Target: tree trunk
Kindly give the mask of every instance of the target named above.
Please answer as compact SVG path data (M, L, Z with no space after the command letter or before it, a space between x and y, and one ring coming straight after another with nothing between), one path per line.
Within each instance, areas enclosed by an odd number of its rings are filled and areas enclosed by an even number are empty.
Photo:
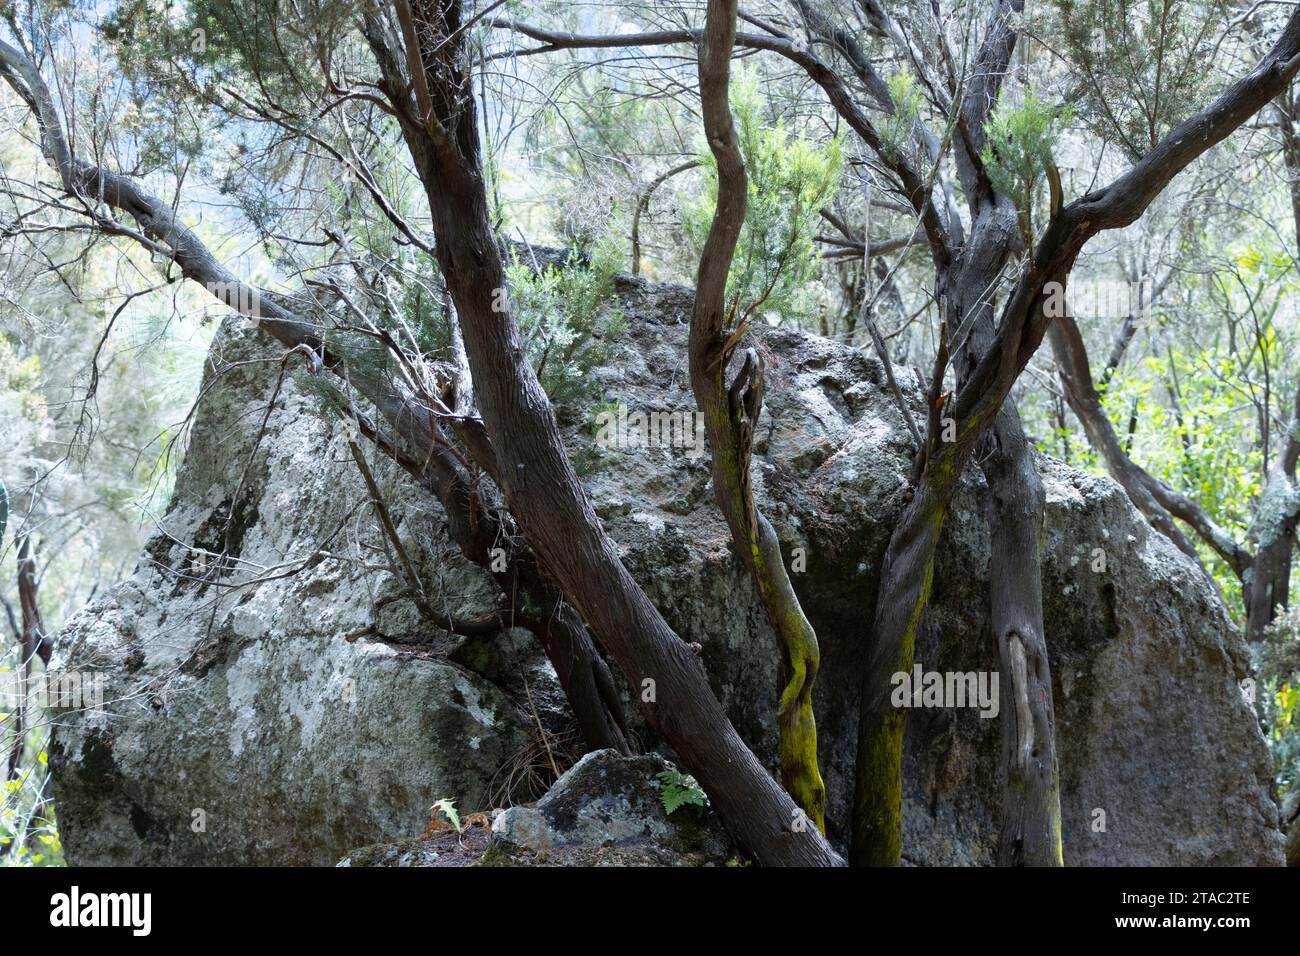
M1261 639L1264 631L1274 619L1278 609L1289 607L1289 588L1297 536L1297 513L1295 481L1297 457L1300 452L1300 386L1297 386L1295 405L1280 455L1267 476L1264 501L1279 501L1287 491L1292 496L1292 503L1277 514L1266 514L1260 528L1260 538L1247 589L1247 638L1253 641ZM1279 123L1282 136L1282 154L1288 178L1294 229L1300 242L1300 136L1296 128L1297 115L1300 111L1293 91L1288 90L1278 98Z
M1043 617L1040 543L1045 494L1014 400L1006 398L977 455L986 480L988 497L986 514L991 536L989 591L992 632L1000 668L1001 776L1003 788L999 861L1002 866L1062 866L1058 766L1056 754L1054 708ZM950 297L952 327L972 330L954 356L958 389L964 388L981 360L995 347L996 321L991 294L1016 242L1017 214L1009 202L990 196L979 205L970 236L961 254Z
M887 548L877 601L876 644L864 682L855 801L853 862L858 865L897 865L901 859L901 772L906 710L893 707L890 698L893 675L912 671L916 635L930 594L937 541L964 462L978 443L990 497L987 515L991 529L990 612L1000 667L1003 798L999 858L1002 865L1062 865L1054 711L1042 613L1039 540L1044 494L1017 412L1006 396L1015 375L1001 372L1007 384L996 409L985 399L988 432L974 419L959 423L955 442L942 442L935 428L944 412L932 407L927 456L913 497ZM951 271L941 274L939 289L949 289L947 326L967 336L957 344L957 391L970 391L981 363L996 358L999 345L990 292L1015 242L1016 213L1008 204L989 196L977 205L971 233Z
M891 703L892 675L912 672L916 633L929 598L933 578L935 551L959 470L953 457L931 471L917 487L892 535L883 560L874 625L875 640L864 677L858 740L851 863L856 866L895 866L901 861L902 793L902 754L906 712Z
M404 133L428 195L440 268L457 310L483 419L495 452L502 492L542 563L618 663L634 689L651 724L667 739L698 779L733 836L764 864L827 865L838 860L818 829L798 826L800 810L745 746L710 689L701 662L667 624L618 559L565 452L552 409L526 356L510 309L494 310L505 287L500 253L488 219L475 106L466 78L460 2L419 3L409 11L397 0L416 81L414 110L398 60L373 22L367 35L385 73L383 90L400 113Z
M1040 540L1045 495L1016 407L1009 398L995 422L981 465L989 487L988 518L991 532L990 585L991 619L1000 667L1001 768L1003 795L998 862L1004 866L1063 866L1059 789L1059 773L1055 743L1055 723L1051 676L1043 623Z
M38 657L48 666L53 644L46 633L39 605L35 561L31 551L31 539L29 534L23 534L17 540L17 575L21 620L21 660L17 669L18 679L18 700L15 708L14 737L8 762L7 780L17 779L27 736L28 688L33 662Z
M704 129L718 168L718 197L713 219L700 257L689 341L689 368L693 392L705 422L710 448L715 499L728 524L734 545L753 582L782 651L782 688L778 705L780 770L783 784L818 829L825 833L825 788L818 769L816 727L811 698L820 662L816 633L805 616L787 574L775 529L755 506L751 480L752 439L763 401L763 359L751 348L730 387L725 379L735 350L745 334L745 319L728 313L727 286L732 259L746 217L747 178L730 111L728 94L731 56L736 26L736 0L710 0L698 62Z

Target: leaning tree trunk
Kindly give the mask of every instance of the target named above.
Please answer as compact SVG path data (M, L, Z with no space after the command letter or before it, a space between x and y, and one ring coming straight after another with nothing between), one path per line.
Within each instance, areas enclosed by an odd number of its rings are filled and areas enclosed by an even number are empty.
M983 438L964 423L952 444L943 442L943 402L937 380L930 395L931 410L922 477L887 549L877 602L876 641L865 679L859 735L853 862L860 865L895 865L901 860L902 752L907 712L891 705L892 676L912 671L916 636L931 589L936 548L947 508L967 456L977 443L989 491L988 519L991 531L990 610L994 641L1003 678L999 683L1002 747L1000 770L1003 783L999 860L1002 865L1062 865L1062 856L1054 710L1042 610L1039 540L1044 502L1043 488L1015 406L1006 398ZM951 272L941 277L940 287L950 289L946 327L970 333L961 341L956 361L958 390L968 386L977 367L997 346L993 306L989 296L1014 241L1015 211L991 198L982 204L970 237Z
M1261 505L1273 506L1273 512L1263 514L1259 526L1259 540L1247 590L1247 635L1249 640L1259 640L1280 609L1289 606L1289 590L1300 512L1295 484L1297 459L1300 454L1300 386L1298 384L1294 408L1281 453L1266 477L1266 486ZM1294 228L1300 242L1300 137L1295 126L1300 108L1291 89L1278 98L1279 123L1282 136L1282 154L1288 178Z
M825 865L838 860L819 830L797 826L800 810L739 737L710 688L701 662L672 630L626 570L601 525L565 451L551 405L526 358L515 319L500 297L505 285L500 252L489 221L474 100L468 87L461 3L454 0L408 4L396 1L407 49L399 56L378 22L369 22L366 33L384 74L383 90L396 110L429 201L440 269L458 312L482 417L495 452L501 490L541 561L621 667L651 724L667 739L701 783L733 836L764 864Z
M755 585L767 616L781 646L783 688L778 702L779 749L782 783L821 832L825 831L825 789L818 769L816 728L811 695L819 666L818 641L789 580L774 528L755 505L751 480L752 437L761 411L764 363L759 352L750 348L730 387L725 380L733 355L746 330L746 319L728 309L727 286L731 263L746 214L747 179L728 102L730 63L736 28L736 0L711 0L698 62L705 135L718 165L718 194L714 217L700 259L689 341L689 367L693 391L704 418L712 455L712 474L716 500L727 521L734 544Z
M906 712L891 705L892 675L912 672L916 632L929 598L933 577L935 552L959 468L955 455L950 457L923 477L894 531L885 554L878 591L874 628L875 640L864 675L856 767L851 864L858 866L892 866L900 863L902 851L902 754Z

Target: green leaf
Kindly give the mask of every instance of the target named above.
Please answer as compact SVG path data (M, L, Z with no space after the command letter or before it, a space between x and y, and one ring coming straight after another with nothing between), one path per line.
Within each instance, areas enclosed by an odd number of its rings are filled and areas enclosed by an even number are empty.
M434 811L441 810L454 827L459 831L461 826L459 815L452 800L444 798L437 801L433 806Z
M671 814L683 806L692 806L702 809L706 808L708 804L707 796L697 782L692 776L675 771L662 771L655 776L663 785L661 800L666 813Z

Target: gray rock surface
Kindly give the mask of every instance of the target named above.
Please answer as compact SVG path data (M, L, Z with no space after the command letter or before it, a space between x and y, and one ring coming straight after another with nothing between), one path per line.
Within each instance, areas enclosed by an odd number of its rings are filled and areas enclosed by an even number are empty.
M681 805L668 815L661 800L665 784L658 775L677 769L656 753L626 758L611 749L587 754L563 775L536 805L507 808L494 821L484 865L714 865L737 857L717 816L707 809Z
M514 684L524 672L535 696L544 677L519 641L502 641L507 661L426 630L399 601L378 614L374 635L345 639L373 621L372 601L395 587L372 549L380 546L355 467L329 423L291 377L284 380L261 442L255 441L279 373L277 354L254 343L246 330L226 325L213 360L245 362L214 381L200 410L174 501L135 576L75 618L58 638L59 661L108 671L111 702L100 715L70 716L55 740L56 793L71 862L334 862L352 847L416 835L436 798L452 797L463 811L499 805L501 771L529 749L532 720ZM1065 858L1069 864L1280 864L1283 848L1264 741L1237 688L1249 661L1217 595L1189 560L1147 526L1116 484L1042 458L1048 505L1043 543L1046 620L1057 702ZM902 501L908 456L905 425L885 390L880 362L836 343L784 329L763 329L757 334L768 360L766 404L758 432L755 488L797 571L793 579L823 646L816 707L833 840L846 838L860 677L881 556ZM594 402L560 409L596 507L630 568L684 640L702 644L701 657L742 736L774 767L778 652L712 500L707 459L678 448L594 448ZM997 722L967 711L916 711L908 723L904 857L915 864L989 864L996 854ZM988 533L979 504L983 479L971 469L948 522L917 660L930 670L993 670L986 592ZM619 287L629 327L596 377L605 401L644 411L690 411L685 348L690 291L629 281ZM495 605L493 586L448 546L438 505L380 463L377 472L434 594L453 612L475 613ZM239 567L210 572L211 582L178 578L194 544L219 552L227 526ZM915 371L897 370L918 416L922 399ZM207 832L192 832L192 810L207 810ZM1097 548L1106 555L1106 571L1091 570ZM642 726L646 746L662 745Z
M420 831L432 802L445 797L474 805L489 799L494 773L529 741L514 703L498 686L447 659L443 646L399 646L366 636L347 639L373 621L382 633L399 639L427 637L406 605L391 604L374 619L372 601L395 587L389 575L362 566L383 564L363 485L337 428L286 376L269 417L265 414L280 366L245 327L225 326L210 364L229 371L210 375L171 505L133 577L73 618L59 636L55 665L107 673L105 708L64 718L52 745L56 797L68 859L74 864L332 864L346 847ZM374 467L430 579L440 582L455 614L491 599L492 589L432 537L432 504L378 461ZM224 567L194 550L231 553Z
M1293 867L1300 867L1300 784L1292 789L1282 803L1281 810L1282 823L1286 833L1286 846L1285 850L1287 865Z

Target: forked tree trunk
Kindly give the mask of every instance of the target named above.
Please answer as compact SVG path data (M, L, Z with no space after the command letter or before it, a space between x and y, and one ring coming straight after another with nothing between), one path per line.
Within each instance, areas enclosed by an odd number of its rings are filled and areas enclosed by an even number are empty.
M1015 405L1007 398L982 440L967 434L966 443L978 443L989 496L987 515L991 534L989 589L992 635L1000 667L1001 779L999 862L1003 865L1062 865L1062 855L1054 709L1042 611L1040 546L1044 493ZM893 675L912 671L916 637L931 588L936 548L949 502L966 455L953 455L954 464L926 470L911 502L887 551L878 596L875 645L865 680L860 728L852 862L859 865L895 865L901 861L902 753L907 713L890 702ZM978 365L996 346L995 317L991 294L1014 241L1015 210L988 198L980 206L968 240L953 269L939 280L949 310L945 324L962 335L955 362L958 388L966 387ZM943 441L932 429L927 441ZM942 460L932 447L930 461Z

